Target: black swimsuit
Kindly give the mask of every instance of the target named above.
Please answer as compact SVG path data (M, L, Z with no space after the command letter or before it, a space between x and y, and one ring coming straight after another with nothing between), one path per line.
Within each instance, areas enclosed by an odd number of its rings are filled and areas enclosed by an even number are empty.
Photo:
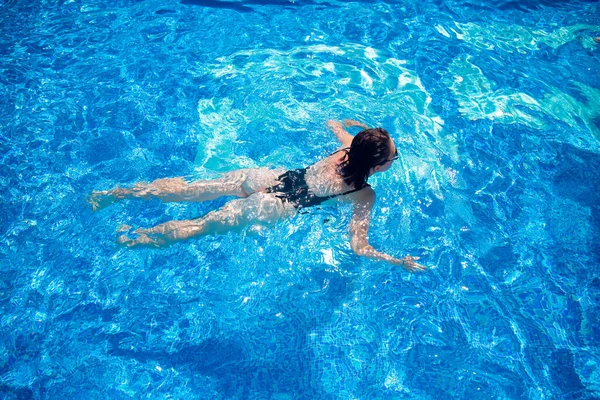
M340 196L356 192L369 185L365 183L359 187L349 191L328 196L318 196L310 192L305 177L307 168L288 171L278 177L279 183L266 189L266 193L279 193L275 196L286 202L289 202L297 209L319 205L328 200Z

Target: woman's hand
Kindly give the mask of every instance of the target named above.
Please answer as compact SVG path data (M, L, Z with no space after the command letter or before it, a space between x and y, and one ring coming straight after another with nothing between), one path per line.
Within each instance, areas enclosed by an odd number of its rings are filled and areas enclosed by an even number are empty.
M366 124L353 120L349 119L345 119L344 121L344 125L348 127L354 127L352 126L361 127L365 129L369 129L369 128Z
M419 260L419 257L407 256L403 258L392 263L395 265L400 265L404 268L409 272L416 272L425 271L426 267L414 261Z

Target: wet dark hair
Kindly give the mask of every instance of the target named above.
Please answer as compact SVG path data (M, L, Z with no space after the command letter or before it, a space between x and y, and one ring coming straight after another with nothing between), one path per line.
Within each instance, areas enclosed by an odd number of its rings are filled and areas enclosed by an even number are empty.
M359 133L354 137L350 147L339 166L339 172L347 184L356 188L360 188L366 185L370 169L385 162L390 156L389 143L390 137L387 131L381 128L365 129Z

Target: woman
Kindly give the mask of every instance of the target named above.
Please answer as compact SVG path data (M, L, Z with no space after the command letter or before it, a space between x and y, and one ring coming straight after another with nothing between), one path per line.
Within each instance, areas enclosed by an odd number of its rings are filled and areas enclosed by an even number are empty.
M375 193L367 182L370 175L388 170L398 155L394 142L383 128L370 129L363 124L350 120L344 120L346 126L357 126L366 128L354 137L348 134L340 122L328 121L328 125L341 143L342 148L307 168L289 171L271 170L265 168L240 170L227 173L220 179L187 183L181 178L160 179L148 184L138 183L132 189L118 188L109 191L93 192L89 200L95 211L124 198L158 198L165 202L196 202L210 200L223 196L236 196L240 198L230 201L221 208L197 219L166 222L151 228L135 230L137 237L133 238L123 235L117 239L119 243L128 247L143 246L163 247L175 242L203 235L224 233L256 223L268 223L292 216L299 210L333 199L350 201L353 205L353 215L350 225L352 249L356 254L377 260L383 260L395 265L401 265L408 271L420 271L426 268L414 261L419 258L409 256L399 259L376 250L367 242L371 210L375 201Z

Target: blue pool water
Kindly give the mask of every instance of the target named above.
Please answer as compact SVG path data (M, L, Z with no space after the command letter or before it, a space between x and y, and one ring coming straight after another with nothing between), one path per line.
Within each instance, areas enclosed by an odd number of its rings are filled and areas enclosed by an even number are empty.
M343 2L314 0L229 2L217 0L117 1L77 0L39 1L3 0L0 11L0 398L83 399L171 398L182 399L591 399L600 397L600 46L592 39L600 34L600 4L589 1L436 0ZM370 237L373 246L394 255L418 255L430 271L420 275L357 257L350 250L347 228L351 213L348 207L316 209L267 229L192 240L163 250L118 248L114 243L118 225L149 226L169 220L194 218L222 205L225 200L196 204L126 201L93 214L84 199L91 191L169 176L212 178L232 169L262 166L291 168L310 164L337 148L334 136L324 127L327 119L353 118L390 130L401 156L388 172L370 181L377 193Z

